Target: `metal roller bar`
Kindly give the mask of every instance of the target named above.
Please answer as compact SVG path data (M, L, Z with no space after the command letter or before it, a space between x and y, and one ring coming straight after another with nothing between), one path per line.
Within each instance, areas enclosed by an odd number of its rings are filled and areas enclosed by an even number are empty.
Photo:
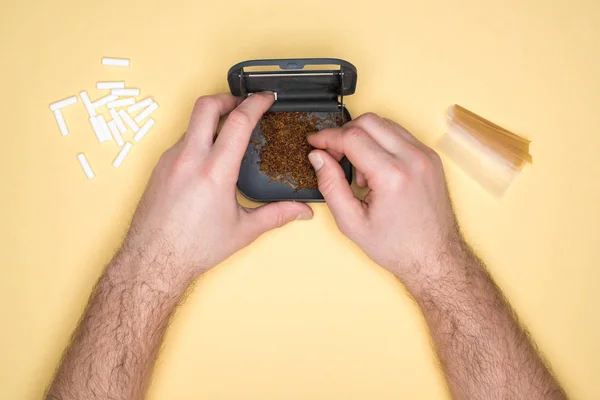
M333 72L329 73L288 73L290 74L282 73L265 74L247 73L243 73L244 77L250 78L255 77L288 77L293 76L291 77L298 76L327 76L340 75L340 73L338 72Z

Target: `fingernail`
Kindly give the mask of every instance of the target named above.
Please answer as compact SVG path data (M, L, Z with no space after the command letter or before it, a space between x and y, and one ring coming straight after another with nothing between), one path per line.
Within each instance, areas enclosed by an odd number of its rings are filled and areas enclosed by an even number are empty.
M260 93L263 93L261 94L273 96L275 99L276 101L277 99L277 94L271 91L264 91Z
M313 215L313 213L309 211L304 211L297 216L296 220L308 220L312 219Z
M308 158L310 162L315 170L315 171L319 171L322 167L324 163L322 158L319 153L316 153L312 152L314 153L309 153Z

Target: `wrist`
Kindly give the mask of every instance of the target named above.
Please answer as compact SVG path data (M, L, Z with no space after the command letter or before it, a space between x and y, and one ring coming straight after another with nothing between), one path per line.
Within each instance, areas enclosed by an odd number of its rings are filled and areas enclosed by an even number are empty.
M178 275L189 276L191 281L206 272L215 265L208 256L207 247L203 246L201 241L191 240L185 235L181 236L173 232L168 232L162 229L150 229L133 223L122 245L122 251L138 259L145 264L155 265L160 268L168 268Z
M177 259L172 251L147 244L142 246L133 244L127 239L122 247L117 253L107 268L106 275L115 284L124 283L146 285L153 290L173 296L182 295L197 276L195 269L185 265L181 260Z
M479 261L468 245L462 238L458 238L444 241L437 246L431 248L429 252L420 257L415 257L406 264L410 265L401 272L395 274L405 285L413 297L419 302L424 298L431 298L434 294L443 295L444 291L467 282L467 278L477 270L481 268Z

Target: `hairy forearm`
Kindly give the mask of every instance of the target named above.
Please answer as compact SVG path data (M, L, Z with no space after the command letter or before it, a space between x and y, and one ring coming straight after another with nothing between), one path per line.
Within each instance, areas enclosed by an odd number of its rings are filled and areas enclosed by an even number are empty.
M495 398L562 399L566 396L541 359L527 333L519 324L515 314L489 275L481 262L463 241L452 243L425 269L430 271L419 283L410 288L427 321L452 394L457 399Z
M108 266L93 291L88 305L47 394L47 399L139 399L143 397L169 319L191 280L191 276L169 264L169 256L143 251L131 247L122 249Z

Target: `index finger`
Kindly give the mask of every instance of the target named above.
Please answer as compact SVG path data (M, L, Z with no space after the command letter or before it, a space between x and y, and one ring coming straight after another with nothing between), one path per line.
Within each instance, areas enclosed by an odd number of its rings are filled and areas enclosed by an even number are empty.
M324 129L308 136L308 142L315 148L326 150L331 150L346 155L355 167L362 172L370 183L375 183L375 177L382 172L387 172L394 161L394 157L383 148L367 133L362 129L358 127L354 127L346 128L343 127L339 128L334 128Z
M240 100L228 93L221 93L221 94L199 97L195 104L190 119L185 139L194 142L194 147L201 149L209 149L213 143L213 138L217 128L220 118L234 109Z
M412 146L424 151L428 148L407 130L398 124L388 119L380 117L373 113L366 113L347 123L344 127L349 127L356 126L360 127L369 133L384 149L393 154L404 157L410 154Z
M243 157L248 145L252 132L265 112L270 108L275 99L272 92L264 92L262 93L257 93L247 98L236 108L230 113L223 126L219 134L211 151L211 157L214 157L215 167L225 173L235 171L236 178Z

